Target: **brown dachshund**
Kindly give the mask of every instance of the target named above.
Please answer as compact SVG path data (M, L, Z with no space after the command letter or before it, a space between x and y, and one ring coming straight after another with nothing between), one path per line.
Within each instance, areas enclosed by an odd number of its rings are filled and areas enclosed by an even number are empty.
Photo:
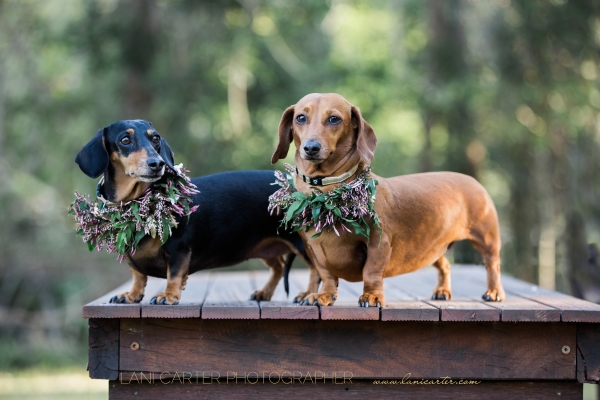
M439 279L433 295L434 299L446 300L451 298L450 265L444 254L453 242L468 239L483 256L487 273L487 290L483 296L485 301L502 301L505 295L500 279L500 233L496 209L486 190L473 178L462 174L449 172L433 172L386 178L370 175L379 182L374 207L381 221L382 233L376 228L371 229L369 239L354 233L326 231L317 238L309 239L315 232L314 228L300 233L307 246L307 253L317 268L323 282L319 293L308 294L302 303L325 305L332 305L336 298L339 277L352 282L364 281L364 292L358 299L360 307L385 305L383 278L413 271L432 264L438 269ZM358 166L357 171L343 182L350 182L372 161L377 139L372 127L363 119L359 109L337 94L309 94L284 111L279 127L279 141L272 158L272 164L286 156L292 140L296 146L295 160L298 170L294 180L297 190L309 195L314 188L299 176L310 179L340 176ZM339 184L318 187L325 193Z

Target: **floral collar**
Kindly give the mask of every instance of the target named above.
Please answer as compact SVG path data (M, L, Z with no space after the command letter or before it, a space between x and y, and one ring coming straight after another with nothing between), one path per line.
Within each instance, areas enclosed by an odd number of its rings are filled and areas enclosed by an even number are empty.
M171 235L172 231L178 224L174 215L182 217L188 216L198 209L199 205L191 206L193 194L199 193L196 187L186 175L186 171L180 163L172 168L166 167L165 175L146 190L141 197L127 202L115 203L109 202L100 195L103 179L99 182L97 190L98 201L92 202L89 195L85 196L75 192L75 199L69 208L69 215L73 215L77 228L77 235L81 236L91 252L95 247L99 252L104 248L110 253L118 253L120 262L129 254L134 256L138 244L143 237L149 235L153 238L159 237L162 246Z
M366 166L362 172L352 181L348 183L344 183L328 192L324 192L315 187L309 196L298 191L294 185L293 174L297 170L292 166L285 163L285 168L291 174L285 174L280 171L275 171L276 183L282 187L269 197L269 204L268 209L271 214L284 211L284 216L280 225L291 228L295 232L304 229L308 232L313 226L317 232L310 239L318 237L326 230L333 231L339 236L339 229L369 238L371 228L366 218L370 218L382 234L380 219L374 208L377 181L370 178L370 166Z

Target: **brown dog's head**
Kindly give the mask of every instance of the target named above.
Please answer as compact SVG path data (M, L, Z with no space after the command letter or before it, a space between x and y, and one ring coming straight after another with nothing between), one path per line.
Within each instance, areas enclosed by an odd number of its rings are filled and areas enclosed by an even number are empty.
M296 104L287 108L283 114L279 127L279 142L271 160L273 164L287 156L291 142L294 141L297 149L296 154L296 160L314 164L333 164L356 153L364 164L370 164L374 154L377 139L373 129L363 118L359 109L351 104L341 95L331 93L327 94L310 94L304 97Z

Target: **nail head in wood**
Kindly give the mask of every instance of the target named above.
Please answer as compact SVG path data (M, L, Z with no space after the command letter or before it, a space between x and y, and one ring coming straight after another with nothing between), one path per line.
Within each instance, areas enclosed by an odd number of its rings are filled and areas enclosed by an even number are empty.
M563 348L561 349L563 354L569 354L570 352L570 347L565 345L566 346L561 347Z
M139 348L140 347L138 343L136 342L132 342L130 346L130 349L133 351L137 351Z

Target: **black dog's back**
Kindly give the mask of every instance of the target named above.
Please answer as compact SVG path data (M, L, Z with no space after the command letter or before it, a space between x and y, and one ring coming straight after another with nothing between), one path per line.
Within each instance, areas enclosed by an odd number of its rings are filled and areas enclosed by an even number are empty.
M188 246L193 251L190 266L190 273L200 270L237 264L249 258L248 254L261 242L269 238L281 238L291 243L307 259L302 241L297 233L292 233L280 227L280 217L268 215L268 197L279 188L275 185L271 185L274 181L273 171L231 171L191 179L201 193L194 195L194 204L201 207L188 218L181 218L180 224L164 247L167 252L176 251L183 245Z

